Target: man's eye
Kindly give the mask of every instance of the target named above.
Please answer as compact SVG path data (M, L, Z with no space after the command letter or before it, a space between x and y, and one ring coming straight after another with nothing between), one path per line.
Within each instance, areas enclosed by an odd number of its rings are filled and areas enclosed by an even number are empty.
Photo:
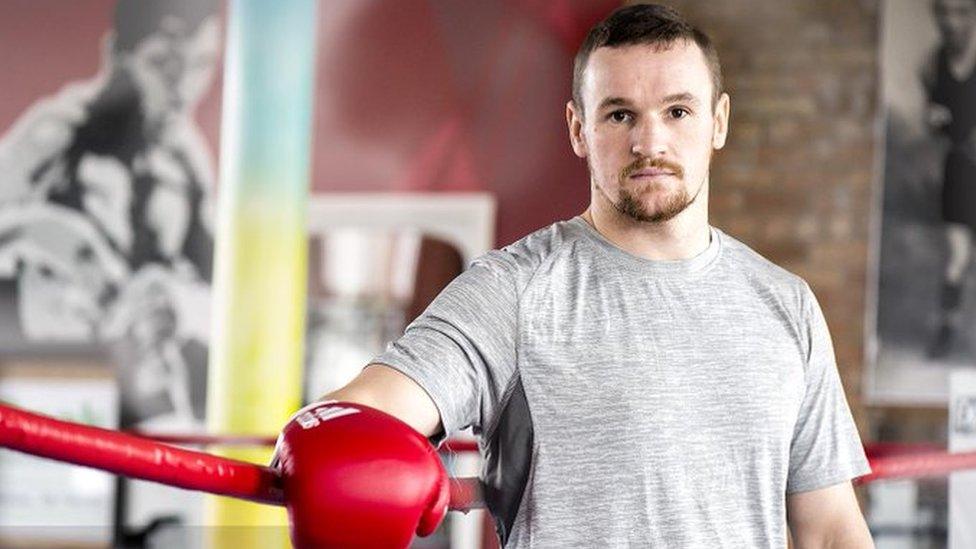
M609 114L609 118L614 122L620 123L628 121L631 119L631 114L626 111L615 111Z
M690 111L682 107L675 107L670 109L669 113L672 118L679 119L683 118L689 115Z

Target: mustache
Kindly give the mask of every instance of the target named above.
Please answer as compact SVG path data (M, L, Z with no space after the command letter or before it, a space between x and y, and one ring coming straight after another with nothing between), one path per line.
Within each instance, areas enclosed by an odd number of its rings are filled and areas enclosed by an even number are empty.
M638 171L645 169L659 169L671 172L679 179L683 177L683 168L678 164L659 158L653 158L641 157L636 160L624 168L620 173L620 179L623 181Z

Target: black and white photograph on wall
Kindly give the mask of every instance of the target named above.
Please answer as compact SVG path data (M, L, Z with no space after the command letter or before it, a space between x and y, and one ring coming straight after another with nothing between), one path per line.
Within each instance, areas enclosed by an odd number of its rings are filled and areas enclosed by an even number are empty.
M83 79L64 78L52 89L38 90L26 108L8 120L0 120L0 340L7 350L72 345L99 345L111 348L119 367L122 427L194 429L204 425L210 285L213 253L212 198L216 177L212 150L193 115L200 101L211 90L221 49L220 6L216 0L120 0L116 2L80 3L76 9L104 10L106 26L101 40L63 45L68 48L92 48L101 62ZM0 7L0 16L29 20L35 10L24 2ZM9 50L19 47L0 38L0 46ZM5 86L17 86L18 79L5 79ZM40 73L45 63L39 59L34 63Z
M976 270L973 266L976 224L976 2L969 0L887 0L883 3L881 42L881 90L885 117L883 154L880 168L875 226L876 306L869 313L875 326L867 370L867 393L877 403L935 405L946 405L948 373L954 368L976 367Z

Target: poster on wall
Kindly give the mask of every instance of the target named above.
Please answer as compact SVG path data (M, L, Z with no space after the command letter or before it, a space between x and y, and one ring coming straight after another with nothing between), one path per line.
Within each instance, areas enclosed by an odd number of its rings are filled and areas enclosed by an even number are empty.
M949 372L954 368L975 368L976 364L976 231L976 3L969 0L884 0L881 21L881 88L885 120L883 154L880 168L874 238L875 291L868 324L871 328L866 384L868 399L880 404L946 406Z
M190 429L202 427L206 381L209 291L213 249L211 201L214 185L214 140L203 131L197 115L200 103L211 95L221 47L220 4L215 0L87 0L83 2L11 2L0 5L0 58L0 70L8 75L0 95L0 346L23 353L52 348L110 347L121 369L121 425L130 427Z

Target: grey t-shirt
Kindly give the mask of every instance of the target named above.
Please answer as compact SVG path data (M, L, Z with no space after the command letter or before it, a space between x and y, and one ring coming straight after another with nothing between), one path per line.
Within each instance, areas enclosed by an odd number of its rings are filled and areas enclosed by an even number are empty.
M375 362L386 364L416 380L433 398L448 436L469 426L481 435L487 500L505 547L786 547L785 494L831 486L870 471L840 384L830 337L819 306L805 281L770 263L744 244L713 228L707 250L689 260L653 261L635 257L613 246L579 217L544 228L513 244L477 258Z

